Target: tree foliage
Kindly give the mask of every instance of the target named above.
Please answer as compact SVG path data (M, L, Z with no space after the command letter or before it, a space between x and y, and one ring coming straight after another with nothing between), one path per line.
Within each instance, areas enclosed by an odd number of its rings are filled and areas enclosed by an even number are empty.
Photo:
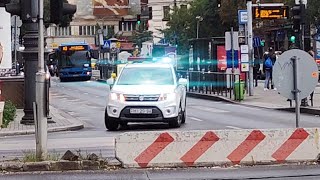
M246 0L222 0L219 8L216 0L195 0L190 3L190 8L187 10L179 8L174 8L172 13L170 19L167 24L168 28L162 31L164 34L166 40L173 44L177 43L178 47L178 53L181 54L188 52L188 39L196 38L197 26L197 21L196 17L200 15L203 19L203 21L199 23L199 37L201 38L223 36L225 31L230 30L230 27L234 27L236 31L238 24L238 9L246 9ZM320 0L308 0L307 11L307 17L311 24L317 26L320 30ZM295 4L295 0L264 0L260 3L283 3L291 7ZM290 20L284 20L282 21L278 21L272 22L273 24L282 23L290 23ZM272 21L264 21L263 25L269 25ZM253 0L253 4L257 2ZM260 29L264 29L262 26Z
M133 36L132 40L134 44L138 45L141 49L142 46L142 43L148 41L152 40L152 33L151 31L147 31L146 28L146 24L144 23L139 24L141 25L137 25L138 29L133 32Z

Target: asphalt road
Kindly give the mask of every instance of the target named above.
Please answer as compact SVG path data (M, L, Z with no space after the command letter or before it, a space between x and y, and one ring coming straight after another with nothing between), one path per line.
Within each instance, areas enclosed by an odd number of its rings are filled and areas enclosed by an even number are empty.
M233 179L242 180L248 179L253 180L263 179L274 180L316 180L320 179L319 166L259 166L257 167L229 168L203 168L185 169L151 170L124 169L113 171L89 171L67 172L52 172L28 173L0 174L0 179L9 180L17 180L21 179L26 180L54 180L58 179L65 180L137 180L171 180L187 179L191 180L200 179L198 180L210 179L235 180Z
M295 113L283 112L265 109L255 108L220 102L188 98L187 103L187 120L185 125L178 129L169 129L166 124L153 124L143 125L139 124L129 125L129 127L116 132L111 132L106 130L104 124L104 114L106 94L106 84L93 81L81 82L67 82L61 83L55 79L52 83L50 101L51 105L66 112L84 122L85 128L81 130L56 133L50 133L48 136L48 145L49 151L62 154L68 149L75 150L81 150L82 153L97 153L103 156L114 156L113 147L113 140L115 136L123 132L140 131L156 131L179 130L202 130L225 129L257 129L280 128L295 128ZM23 151L27 152L35 149L35 144L34 135L25 135L27 136L9 137L0 137L0 160L10 158L23 156ZM315 116L307 115L302 115L300 125L303 127L318 127L320 123L320 118Z

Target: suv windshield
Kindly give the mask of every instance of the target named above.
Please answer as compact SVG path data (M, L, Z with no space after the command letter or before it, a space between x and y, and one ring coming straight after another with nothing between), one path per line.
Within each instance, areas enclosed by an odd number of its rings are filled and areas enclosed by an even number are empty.
M121 74L117 83L117 85L174 85L174 80L172 72L170 68L160 68L141 67L137 68L124 68Z

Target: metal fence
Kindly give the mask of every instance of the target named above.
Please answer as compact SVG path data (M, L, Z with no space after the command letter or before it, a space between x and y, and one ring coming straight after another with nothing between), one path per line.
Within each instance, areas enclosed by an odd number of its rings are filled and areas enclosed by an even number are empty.
M177 71L178 76L184 78L188 79L188 84L187 91L189 92L193 92L205 94L208 94L224 96L230 98L230 99L241 100L241 98L237 98L237 97L241 97L241 92L242 94L244 93L240 91L244 89L245 88L241 88L240 78L240 74L236 74L220 72L213 72L193 71ZM237 89L237 91L234 90ZM234 94L237 93L239 94Z

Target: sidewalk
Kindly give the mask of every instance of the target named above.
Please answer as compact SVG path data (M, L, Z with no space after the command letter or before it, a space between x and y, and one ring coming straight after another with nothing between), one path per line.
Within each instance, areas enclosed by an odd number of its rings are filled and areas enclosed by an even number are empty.
M258 87L254 87L254 95L252 96L248 96L250 95L246 92L245 96L243 101L240 102L233 99L230 99L222 96L212 95L204 95L206 94L188 92L188 95L194 97L209 99L216 100L220 100L243 105L256 107L272 109L281 110L294 111L295 104L293 99L292 103L292 107L290 107L290 102L276 91L272 90L264 91L263 88L263 82L259 82ZM307 107L301 107L301 112L311 114L320 115L320 87L317 86L314 93L313 100L313 106L311 106L310 96L309 98L308 96L308 102L309 106Z
M55 108L52 106L50 106L50 114L54 123L48 123L48 132L56 132L65 131L78 130L84 128L84 126L82 122L78 120L66 113L60 110ZM20 124L20 121L24 114L23 110L18 108L15 120L11 122L10 123L7 128L0 128L0 137L6 136L23 135L30 134L34 134L35 132L35 126L33 125L26 125Z

